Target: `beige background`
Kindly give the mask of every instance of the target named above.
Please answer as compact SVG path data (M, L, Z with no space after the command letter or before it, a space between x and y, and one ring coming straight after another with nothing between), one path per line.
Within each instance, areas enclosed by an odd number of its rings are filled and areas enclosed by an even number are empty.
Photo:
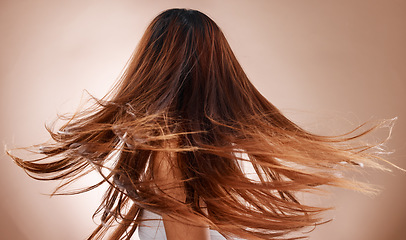
M339 133L367 120L398 117L392 138L386 147L397 151L388 158L406 169L406 144L406 0L350 0L244 1L238 0L216 1L106 1L1 0L0 5L0 140L9 146L26 146L48 140L43 124L55 118L56 114L74 110L79 103L84 89L101 98L116 79L149 22L161 11L173 7L195 8L210 15L222 28L237 56L252 81L267 98L303 127L325 135ZM102 190L71 197L48 197L44 194L49 193L57 183L45 183L31 180L2 153L0 164L0 239L30 240L67 239L84 239L95 226L90 218L102 196ZM392 173L371 172L364 175L368 181L382 186L383 190L379 196L372 198L349 191L338 190L327 200L337 208L327 216L335 218L333 222L317 227L310 235L312 240L400 240L406 237L406 174L396 170ZM96 181L98 176L91 176L83 182ZM379 135L369 136L375 142Z

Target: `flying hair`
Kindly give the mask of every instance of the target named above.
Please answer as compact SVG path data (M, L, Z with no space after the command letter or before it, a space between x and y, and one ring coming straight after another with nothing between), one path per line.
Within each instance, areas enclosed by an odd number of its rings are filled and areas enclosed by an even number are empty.
M83 109L68 118L58 130L47 128L52 138L52 142L34 146L31 150L43 155L38 159L24 160L9 152L15 162L31 176L41 180L64 180L65 185L93 171L99 172L104 177L102 181L81 191L88 191L108 182L109 187L96 213L100 213L102 222L87 239L129 239L142 221L141 213L144 209L185 223L208 226L228 238L237 236L248 239L297 239L287 234L325 222L319 215L327 208L307 205L298 200L297 193L320 191L320 186L332 186L372 193L376 190L370 185L347 178L340 173L359 169L359 165L384 170L380 155L374 152L376 145L361 144L353 141L392 121L384 121L369 127L361 126L350 132L337 136L324 136L310 133L289 120L253 86L234 55L223 33L214 21L200 11L185 9L170 9L161 13L150 23L120 78L109 93L101 99L96 99L93 106ZM247 163L253 170L255 174L247 176L244 167Z

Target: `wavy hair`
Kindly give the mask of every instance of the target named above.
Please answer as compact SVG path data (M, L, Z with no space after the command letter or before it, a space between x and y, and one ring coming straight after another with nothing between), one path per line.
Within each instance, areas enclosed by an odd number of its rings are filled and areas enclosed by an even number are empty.
M372 146L352 142L380 125L366 129L359 127L348 133L337 136L323 136L310 133L289 120L256 89L247 77L232 51L223 33L213 20L199 11L183 9L171 9L161 13L150 23L118 82L103 99L95 99L94 105L79 111L69 118L57 131L47 128L53 139L52 143L36 145L34 150L42 154L40 158L32 160L24 160L10 153L11 157L34 178L44 180L64 180L66 185L92 171L98 171L103 177L102 181L83 190L88 191L108 182L109 187L100 206L95 214L100 213L102 222L88 239L129 239L142 220L141 213L144 209L187 223L205 224L227 237L239 236L248 239L295 239L286 234L324 222L319 214L327 209L302 203L297 199L297 193L321 190L319 186L326 185L354 189L366 192L374 190L367 185L348 179L336 173L354 169L361 163L374 168L383 168L377 161L379 157L370 151ZM183 194L183 198L174 197L179 190Z

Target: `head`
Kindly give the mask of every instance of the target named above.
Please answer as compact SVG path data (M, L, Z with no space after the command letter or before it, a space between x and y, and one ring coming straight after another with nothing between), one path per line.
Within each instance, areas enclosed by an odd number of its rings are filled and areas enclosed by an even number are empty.
M156 17L147 28L120 82L113 101L120 104L126 103L135 106L139 112L151 114L166 112L170 117L201 121L207 117L217 119L232 121L244 115L251 115L255 112L262 112L266 108L274 110L270 104L254 87L249 81L232 51L223 33L214 21L204 14L196 10L180 9L171 9L163 12Z

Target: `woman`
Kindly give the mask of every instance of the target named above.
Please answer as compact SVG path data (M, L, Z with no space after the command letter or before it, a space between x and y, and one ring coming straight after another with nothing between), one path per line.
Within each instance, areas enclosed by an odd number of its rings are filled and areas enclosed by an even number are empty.
M88 239L101 239L104 235L111 239L130 238L139 225L141 236L149 231L145 226L153 225L162 218L167 239L215 239L217 233L229 238L260 239L289 239L289 233L321 223L319 214L326 209L300 203L295 195L300 192L317 191L319 186L326 185L360 190L366 192L374 191L367 185L346 179L338 173L362 164L378 168L383 168L373 160L380 158L369 151L373 146L356 145L351 142L379 126L362 131L358 128L348 134L332 137L315 135L304 130L289 120L275 107L261 95L248 79L238 62L219 27L207 16L196 10L170 9L157 16L148 27L129 63L122 77L108 95L95 103L93 107L77 112L56 132L49 130L54 142L35 147L44 157L28 161L10 155L18 165L28 171L35 178L45 180L65 179L65 185L91 171L97 170L103 177L103 181L84 190L91 190L106 182L110 185L97 212L102 214L102 222ZM248 174L245 169L252 169L254 174Z

